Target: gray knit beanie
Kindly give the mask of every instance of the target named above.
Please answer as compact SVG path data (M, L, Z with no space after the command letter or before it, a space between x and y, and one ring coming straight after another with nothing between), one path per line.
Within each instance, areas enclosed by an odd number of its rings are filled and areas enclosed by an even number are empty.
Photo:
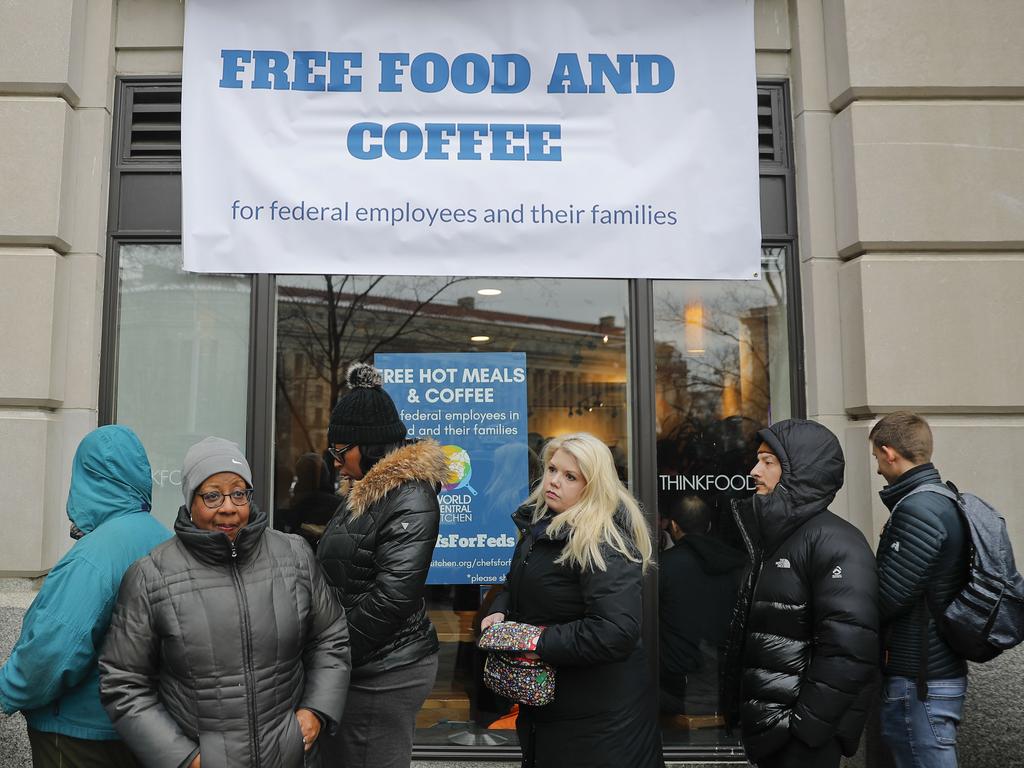
M195 493L205 480L214 475L223 472L231 472L240 476L251 489L253 484L250 467L238 445L226 439L215 437L208 437L189 448L185 456L182 473L182 489L186 505L191 505Z
M407 434L407 428L401 420L392 399L382 388L382 376L376 368L366 363L354 363L347 371L346 382L350 391L340 398L331 413L328 431L328 443L361 446L394 443L403 440Z

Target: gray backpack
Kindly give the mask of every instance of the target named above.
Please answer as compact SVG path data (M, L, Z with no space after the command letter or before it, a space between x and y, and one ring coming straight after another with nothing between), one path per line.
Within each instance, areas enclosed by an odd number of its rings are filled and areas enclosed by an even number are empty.
M925 491L937 493L955 502L964 523L969 542L968 574L964 586L940 614L934 617L939 634L955 653L970 661L985 662L1024 641L1024 577L1018 572L1004 519L993 507L975 495L961 492L951 482L944 485L930 484L920 486L906 495Z

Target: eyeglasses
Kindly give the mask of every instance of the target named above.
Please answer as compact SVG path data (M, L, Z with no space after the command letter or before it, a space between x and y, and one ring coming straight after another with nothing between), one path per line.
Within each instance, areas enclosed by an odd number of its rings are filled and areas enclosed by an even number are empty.
M356 445L351 444L338 449L332 447L328 447L327 451L336 462L343 464L345 455L345 454Z
M213 491L197 494L204 504L209 509L218 509L223 505L226 498L230 498L233 504L240 507L249 505L254 493L253 489L245 489L243 490L235 490L226 495L218 491Z

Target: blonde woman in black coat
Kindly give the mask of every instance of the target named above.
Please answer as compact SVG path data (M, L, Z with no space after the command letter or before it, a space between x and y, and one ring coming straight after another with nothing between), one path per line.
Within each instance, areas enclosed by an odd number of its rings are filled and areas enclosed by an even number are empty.
M521 533L506 582L507 587L481 625L485 627L507 619L545 627L536 640L536 654L557 669L555 701L543 707L520 706L517 726L525 768L657 768L662 762L653 688L640 638L643 575L652 560L651 538L639 506L618 478L610 450L594 436L580 432L549 441L543 453L543 480L512 518Z

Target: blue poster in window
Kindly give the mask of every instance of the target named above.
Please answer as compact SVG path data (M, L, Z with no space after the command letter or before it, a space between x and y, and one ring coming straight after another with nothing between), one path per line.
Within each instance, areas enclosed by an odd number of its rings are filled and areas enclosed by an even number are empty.
M437 440L449 460L449 476L439 495L441 518L439 534L427 582L431 584L480 584L501 583L506 575L516 540L516 529L509 516L528 495L528 455L526 353L385 353L375 355L375 364L382 372L385 390L392 397L411 438Z

